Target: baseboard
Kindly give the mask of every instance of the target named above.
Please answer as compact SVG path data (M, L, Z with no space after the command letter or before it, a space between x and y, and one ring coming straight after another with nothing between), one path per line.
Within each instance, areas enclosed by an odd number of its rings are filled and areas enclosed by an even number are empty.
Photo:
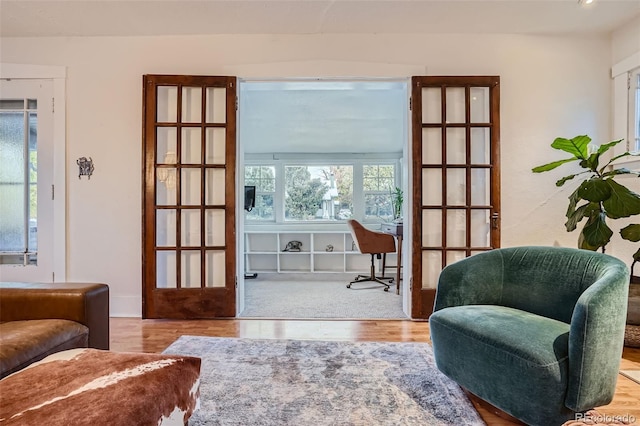
M142 315L142 301L140 296L111 296L110 301L110 317L129 317L140 318Z

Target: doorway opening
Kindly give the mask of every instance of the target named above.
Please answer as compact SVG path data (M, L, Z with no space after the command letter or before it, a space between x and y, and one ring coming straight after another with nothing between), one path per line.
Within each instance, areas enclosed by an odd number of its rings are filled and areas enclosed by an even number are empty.
M370 282L346 286L356 275L369 272L370 256L359 252L347 226L347 220L354 219L373 230L380 230L383 223L400 222L410 207L406 201L397 214L394 193L408 194L409 135L408 96L408 79L388 79L372 80L300 79L296 80L240 80L238 87L238 188L255 186L255 203L245 210L242 196L238 201L238 313L241 317L315 318L407 318L409 302L406 279L401 281L399 295L394 291L384 292L382 286ZM387 255L387 266L398 262L397 253ZM403 256L406 261L403 270L410 271L409 256ZM391 276L395 270L385 269L385 274Z

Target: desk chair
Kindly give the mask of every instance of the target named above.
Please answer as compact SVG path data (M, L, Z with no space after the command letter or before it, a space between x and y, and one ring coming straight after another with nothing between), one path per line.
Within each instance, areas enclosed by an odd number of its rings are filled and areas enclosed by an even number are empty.
M386 259L386 253L392 253L396 251L394 236L386 233L373 231L366 228L356 220L348 220L348 225L354 241L360 253L371 255L371 264L370 275L357 275L354 281L352 281L346 286L350 289L352 284L360 282L371 281L379 283L385 286L384 291L388 291L390 283L393 282L393 278L384 277L384 276L377 277L375 273L374 255L380 258Z

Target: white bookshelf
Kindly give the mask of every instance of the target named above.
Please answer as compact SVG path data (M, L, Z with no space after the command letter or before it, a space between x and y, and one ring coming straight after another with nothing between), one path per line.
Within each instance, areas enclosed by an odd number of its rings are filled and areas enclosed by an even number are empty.
M245 267L247 273L359 273L368 272L370 267L370 255L359 253L349 232L339 231L245 231ZM284 251L288 241L302 241L301 252ZM387 255L387 262L392 265L395 260L395 255Z

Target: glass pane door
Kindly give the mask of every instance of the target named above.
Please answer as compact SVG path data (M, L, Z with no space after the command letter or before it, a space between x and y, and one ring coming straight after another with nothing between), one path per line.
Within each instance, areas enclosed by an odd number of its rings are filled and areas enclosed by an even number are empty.
M0 85L0 281L54 281L53 224L54 209L52 196L53 172L53 113L52 109L53 83L48 80L1 80Z
M145 76L145 188L145 298L144 309L145 317L197 318L235 316L235 77Z
M414 77L412 90L414 190L414 234L418 240L414 244L412 317L425 318L430 314L438 278L442 268L467 256L499 246L499 170L498 166L499 106L498 77Z

